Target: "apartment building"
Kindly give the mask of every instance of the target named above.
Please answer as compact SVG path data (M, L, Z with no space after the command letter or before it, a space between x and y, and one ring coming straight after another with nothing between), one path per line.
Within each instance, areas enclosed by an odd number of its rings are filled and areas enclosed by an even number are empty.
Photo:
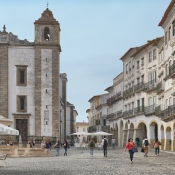
M158 25L162 27L164 31L164 36L150 40L142 46L130 48L120 59L123 63L123 73L118 75L113 81L120 82L112 85L105 90L109 92L109 96L107 102L108 107L106 108L107 112L106 120L107 120L110 127L110 131L116 139L118 143L118 146L124 146L128 138L133 138L134 140L138 136L141 140L147 135L151 146L154 140L154 139L158 137L162 144L160 149L175 151L175 119L174 121L175 113L175 0L172 0ZM120 83L122 83L123 90L121 90L123 95L119 99ZM118 110L122 110L122 118L118 114ZM123 76L123 80L121 82L119 76Z

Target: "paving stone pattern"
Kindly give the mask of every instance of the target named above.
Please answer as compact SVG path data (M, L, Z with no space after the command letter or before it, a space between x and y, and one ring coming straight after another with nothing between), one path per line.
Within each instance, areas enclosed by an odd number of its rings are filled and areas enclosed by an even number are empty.
M108 152L108 157L103 157L103 153L102 150L94 150L94 156L90 158L89 150L81 150L77 150L71 147L68 151L68 156L64 156L63 148L60 151L60 156L55 156L55 150L51 151L52 156L48 157L39 157L17 158L7 158L8 167L1 167L3 165L3 161L0 161L0 171L0 175L46 175L105 175L117 175L115 174L124 175L157 175L161 174L164 175L168 175L175 174L175 155L171 153L171 154L163 152L159 156L155 156L153 150L149 151L148 158L144 157L141 152L135 153L134 158L134 163L130 164L129 156L128 151L124 152L124 150L120 148L116 148L115 150L109 149Z

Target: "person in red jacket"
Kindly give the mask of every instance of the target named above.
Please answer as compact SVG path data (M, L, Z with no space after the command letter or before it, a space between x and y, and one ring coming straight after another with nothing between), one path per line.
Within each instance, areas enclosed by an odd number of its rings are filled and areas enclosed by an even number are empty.
M133 162L133 158L134 152L132 150L136 145L134 144L136 143L134 143L132 138L128 139L128 142L125 147L125 152L127 148L130 155L130 160L132 164Z

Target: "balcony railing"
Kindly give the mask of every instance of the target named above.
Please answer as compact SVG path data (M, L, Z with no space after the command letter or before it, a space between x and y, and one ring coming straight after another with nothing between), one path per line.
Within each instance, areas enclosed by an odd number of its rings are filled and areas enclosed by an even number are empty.
M124 98L125 98L133 94L134 92L134 87L132 87L124 91Z
M144 90L147 91L155 90L156 88L156 80L154 80L156 79L152 80L147 83L145 83L145 87Z
M155 115L158 116L161 114L161 105L160 105L156 107L155 110Z
M133 116L134 116L134 109L130 109L132 110L125 111L123 114L123 117L124 119L129 118Z
M123 116L122 110L118 111L117 112L117 118L119 118Z
M171 78L175 77L175 61L173 61L173 63L169 68L169 74L170 78Z
M110 113L112 114L108 114L106 118L108 120L115 119L117 117L117 113Z
M144 83L145 82L141 82L137 84L134 86L134 92L138 92L144 90L144 86L145 88Z
M157 94L161 93L164 89L164 86L162 85L164 85L162 81L161 82L157 84L156 91L157 89Z
M148 106L144 108L145 115L151 115L155 114L155 112L156 104L155 104Z
M123 95L122 92L118 92L118 93L107 100L107 102L108 106L109 106L114 103L121 99L122 99Z
M96 125L92 126L91 126L87 128L88 132L91 132L96 131Z
M136 115L145 113L144 112L144 106L139 106L135 108L134 109L134 114Z
M175 104L171 106L168 106L168 108L162 111L161 112L161 119L164 120L170 120L174 118L175 114Z

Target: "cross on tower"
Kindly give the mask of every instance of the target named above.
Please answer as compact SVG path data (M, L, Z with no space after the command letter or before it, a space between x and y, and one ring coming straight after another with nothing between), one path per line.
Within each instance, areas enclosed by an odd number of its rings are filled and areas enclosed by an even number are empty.
M47 9L49 4L47 1Z

